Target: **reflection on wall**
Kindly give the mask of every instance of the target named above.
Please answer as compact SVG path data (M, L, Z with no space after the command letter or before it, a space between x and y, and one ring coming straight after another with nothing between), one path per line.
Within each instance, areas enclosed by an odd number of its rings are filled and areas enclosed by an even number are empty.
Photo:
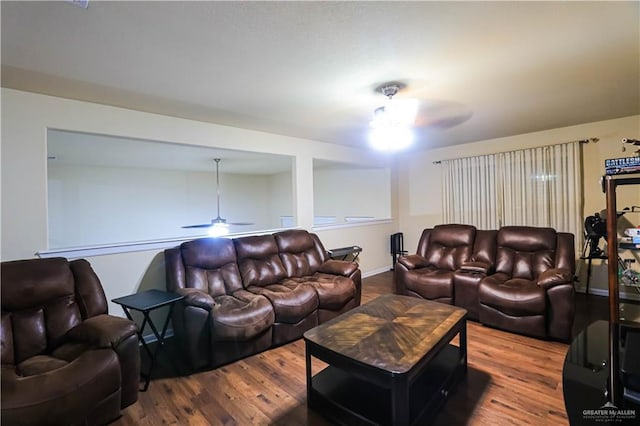
M57 131L48 131L48 249L54 249L205 236L207 228L184 229L183 226L210 223L217 215L216 176L212 158L225 158L220 173L220 216L230 222L247 222L251 225L230 225L230 234L269 230L281 228L281 216L290 216L289 224L294 227L291 164L291 159L287 157L185 146L178 150L176 145L150 141L141 141Z
M391 206L390 171L386 168L358 168L345 164L322 162L314 162L314 214L316 221L315 225L320 226L335 223L350 223L391 218Z

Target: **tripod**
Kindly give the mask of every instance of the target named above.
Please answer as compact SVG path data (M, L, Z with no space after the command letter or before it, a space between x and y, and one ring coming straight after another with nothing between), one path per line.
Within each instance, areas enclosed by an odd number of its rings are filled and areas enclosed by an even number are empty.
M596 235L592 233L585 233L585 241L580 259L583 260L587 260L587 271L586 292L587 296L589 293L589 289L592 266L592 259L607 259L607 255L599 246L600 235ZM583 264L579 264L576 273L576 277L579 277L580 268Z

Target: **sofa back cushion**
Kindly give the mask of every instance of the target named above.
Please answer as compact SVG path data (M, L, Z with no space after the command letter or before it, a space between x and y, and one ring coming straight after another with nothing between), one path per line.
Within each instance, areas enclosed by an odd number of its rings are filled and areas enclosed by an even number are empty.
M504 273L513 278L520 278L530 280L534 280L545 270L555 267L555 254L557 243L557 235L555 230L551 228L516 226L506 226L498 230L496 271Z
M184 287L197 289L205 291L213 297L232 293L243 288L241 278L237 264L235 248L232 240L224 238L202 238L181 244L180 249L182 261L184 268Z
M254 286L262 287L271 284L277 283L287 276L285 268L279 256L279 251L274 235L264 235L262 236L251 236L238 238L233 240L237 254L239 270L245 287Z
M427 233L423 231L423 235L419 244L419 250L423 250L424 254L420 253L427 259L428 264L440 269L453 271L457 269L465 262L470 260L473 250L476 228L470 225L463 225L453 224L451 225L437 225Z
M300 277L313 275L324 261L321 253L325 249L318 246L311 234L304 230L288 230L274 234L275 239L277 244L281 261L286 271L287 277Z
M497 245L497 230L476 230L473 252L471 261L485 262L492 266L495 265Z
M74 276L67 260L63 258L49 258L2 262L1 273L2 314L0 343L2 364L17 364L30 357L44 353L58 346L68 331L82 321L82 316L76 300Z

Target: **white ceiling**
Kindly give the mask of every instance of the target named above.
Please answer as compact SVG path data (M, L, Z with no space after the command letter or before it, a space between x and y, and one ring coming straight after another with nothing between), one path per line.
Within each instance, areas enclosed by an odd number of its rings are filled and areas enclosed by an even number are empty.
M401 81L409 86L397 96L420 99L416 148L425 149L640 114L640 2L222 2L90 2L87 10L65 2L1 2L2 86L339 144L366 147L366 132L373 111L384 99L373 90L386 81Z

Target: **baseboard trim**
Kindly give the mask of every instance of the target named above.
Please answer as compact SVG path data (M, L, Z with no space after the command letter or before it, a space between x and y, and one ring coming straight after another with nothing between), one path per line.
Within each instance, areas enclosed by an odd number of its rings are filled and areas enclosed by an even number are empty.
M634 293L625 291L620 293L620 298L630 300L640 301L640 293ZM605 289L591 288L589 290L589 294L606 297L610 296L609 295L609 291ZM575 290L579 293L586 294L586 288L582 287Z
M391 269L387 267L382 267L384 268L380 268L372 270L365 272L362 273L362 278L365 278L389 271Z

